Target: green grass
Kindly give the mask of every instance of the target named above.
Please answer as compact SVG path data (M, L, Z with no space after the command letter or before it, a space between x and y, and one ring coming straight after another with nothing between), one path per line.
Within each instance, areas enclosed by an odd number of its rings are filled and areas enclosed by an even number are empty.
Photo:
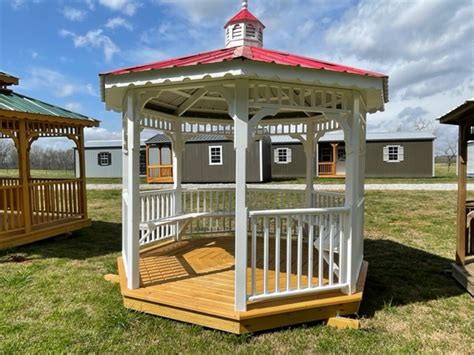
M359 315L364 329L339 331L314 323L251 335L237 336L126 310L123 306L118 286L102 280L105 273L117 273L116 258L121 251L120 191L90 191L88 195L90 212L94 221L93 226L75 233L72 237L51 239L0 253L0 353L91 352L128 353L210 353L248 352L263 353L298 353L309 352L356 353L443 352L468 353L474 349L472 333L474 326L474 302L447 273L454 254L455 212L455 192L367 192L365 256L370 263L364 298Z
M414 178L410 177L404 178L365 178L365 184L401 184L424 183L457 183L456 168L453 164L448 172L447 164L441 163L435 163L435 177L421 178ZM315 183L322 184L343 184L345 180L344 178L315 178ZM273 179L272 183L290 183L305 184L305 178L286 179ZM469 182L472 179L468 179Z
M448 172L447 164L443 163L435 163L435 178L366 178L365 182L368 184L399 183L405 184L412 183L457 183L456 168L453 164ZM74 171L36 170L31 170L32 177L69 178L74 177ZM122 184L122 179L120 178L87 178L87 184ZM314 183L321 184L343 184L345 180L344 178L316 178ZM283 179L274 178L272 183L279 184L283 183L298 184L305 184L305 178ZM14 169L0 169L0 176L18 177L18 170ZM141 177L140 182L145 185L146 182L146 178Z
M33 178L74 178L74 170L38 170L34 169L30 171ZM19 169L0 169L0 176L7 177L19 177Z

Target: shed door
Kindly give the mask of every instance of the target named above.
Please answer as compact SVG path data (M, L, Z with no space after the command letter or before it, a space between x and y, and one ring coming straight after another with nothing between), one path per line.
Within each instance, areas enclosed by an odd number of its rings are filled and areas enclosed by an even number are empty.
M336 154L337 154L336 161L336 174L339 175L345 175L346 169L346 158L345 147L343 146L338 146Z

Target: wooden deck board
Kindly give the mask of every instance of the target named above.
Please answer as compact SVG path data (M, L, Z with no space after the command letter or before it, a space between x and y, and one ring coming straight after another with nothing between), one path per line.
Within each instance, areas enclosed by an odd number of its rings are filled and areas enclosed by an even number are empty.
M151 248L141 253L140 266L141 285L139 289L131 290L127 289L122 260L118 258L120 282L125 307L156 315L235 333L242 333L267 329L305 322L329 318L338 315L344 315L356 313L361 301L367 266L365 262L359 280L357 293L350 295L346 295L338 291L254 302L250 302L246 312L235 312L234 307L234 239L230 237L220 237L177 242ZM282 270L280 274L280 288L284 289L286 282L286 260L282 254ZM296 287L296 253L292 258L291 286ZM260 267L257 271L257 291L263 290L263 271ZM270 269L268 290L275 290L275 271ZM307 267L304 267L302 279L304 284L308 283ZM263 265L262 256L257 259L257 265ZM249 267L248 272L248 289L251 289ZM312 277L313 284L318 282L317 277ZM273 260L269 266L275 266Z

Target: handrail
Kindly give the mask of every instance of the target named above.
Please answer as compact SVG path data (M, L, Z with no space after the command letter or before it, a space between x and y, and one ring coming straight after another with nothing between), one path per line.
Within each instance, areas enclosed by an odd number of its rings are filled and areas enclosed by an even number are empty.
M265 210L249 211L249 217L273 216L292 215L319 214L317 213L349 213L351 208L345 207L330 207L328 208L314 208L292 209Z

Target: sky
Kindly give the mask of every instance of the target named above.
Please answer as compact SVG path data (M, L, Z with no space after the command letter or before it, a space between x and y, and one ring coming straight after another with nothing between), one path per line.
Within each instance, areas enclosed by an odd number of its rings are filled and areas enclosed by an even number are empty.
M437 138L437 149L440 153L448 142L456 139L455 127L442 127L436 122L437 118L474 96L474 0L249 0L249 9L265 24L264 47L270 48L384 73L390 76L390 100L384 111L368 116L368 130L374 132L401 130L410 132L420 121L429 122ZM21 78L16 91L55 104L100 120L101 128L88 130L85 140L120 139L121 120L119 114L106 111L99 94L99 73L121 67L155 61L224 47L224 23L240 9L241 0L0 0L0 69Z

